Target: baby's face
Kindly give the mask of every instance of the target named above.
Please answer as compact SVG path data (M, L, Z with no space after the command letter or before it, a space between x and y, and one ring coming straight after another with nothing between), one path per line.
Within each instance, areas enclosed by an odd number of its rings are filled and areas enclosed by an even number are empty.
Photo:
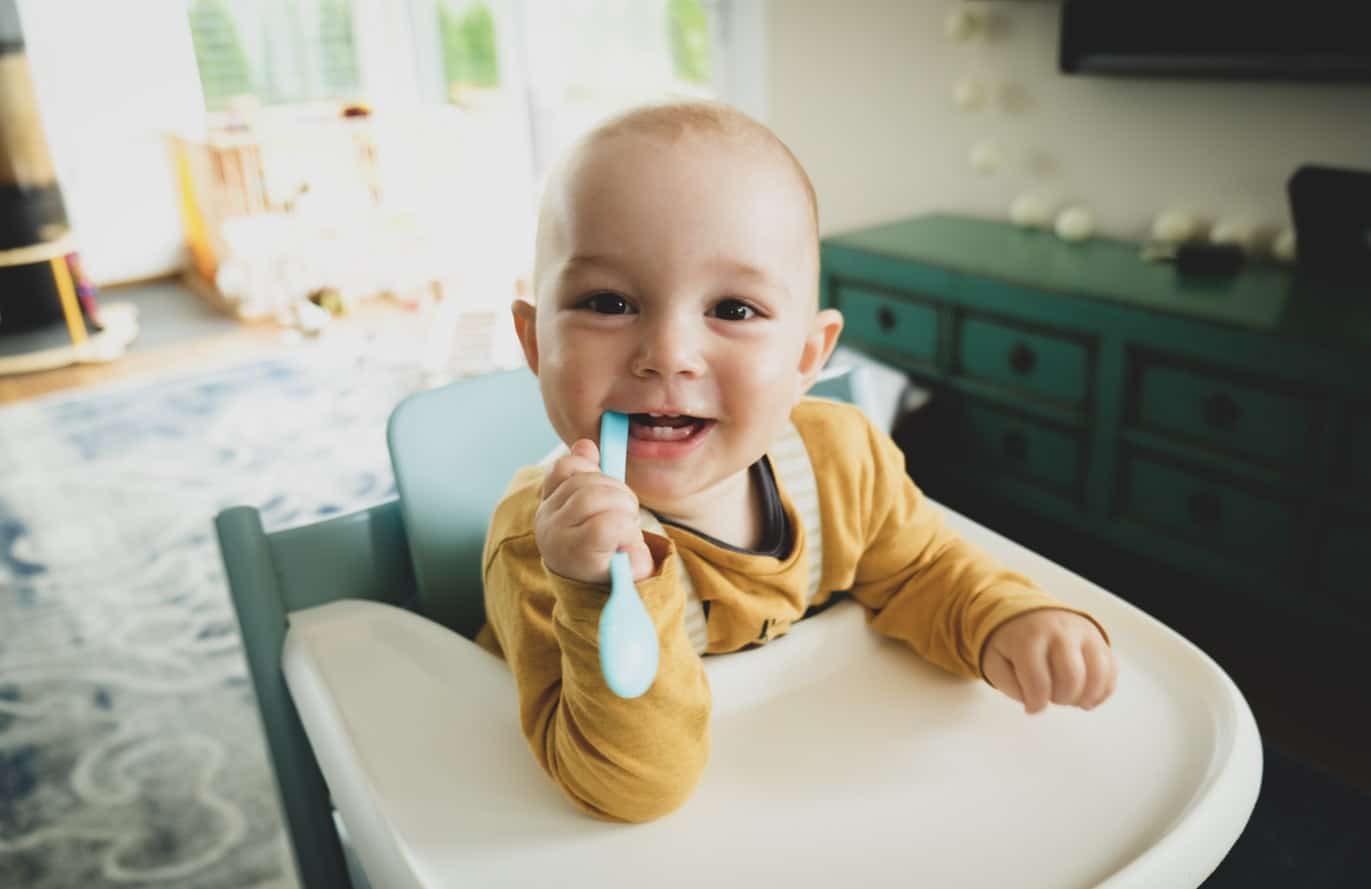
M817 268L814 222L807 195L793 170L761 146L690 134L674 142L651 136L621 133L590 150L572 169L549 210L559 221L540 242L536 321L520 330L552 423L562 440L597 439L602 412L615 411L630 415L627 481L645 506L670 517L685 502L698 511L702 500L761 457L782 428L809 378L826 357L831 342L815 336Z

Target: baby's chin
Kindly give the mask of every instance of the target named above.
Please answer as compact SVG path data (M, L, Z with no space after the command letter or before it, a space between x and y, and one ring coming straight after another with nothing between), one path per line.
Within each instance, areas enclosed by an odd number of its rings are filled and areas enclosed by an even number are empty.
M688 473L674 473L657 469L643 468L630 465L626 480L644 508L669 515L697 500L705 493L699 479Z
M734 490L717 478L703 479L689 473L678 474L648 470L635 470L630 466L627 482L639 500L640 506L661 517L691 524L690 517L709 514L720 508L727 508ZM746 496L744 487L739 496Z
M703 492L684 487L646 483L640 483L630 475L629 484L638 498L640 506L657 515L670 518L684 513L688 504Z

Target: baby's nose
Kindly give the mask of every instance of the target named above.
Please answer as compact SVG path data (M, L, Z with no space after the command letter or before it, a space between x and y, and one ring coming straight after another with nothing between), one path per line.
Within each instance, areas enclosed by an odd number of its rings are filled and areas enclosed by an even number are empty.
M671 377L680 376L698 376L703 370L703 361L699 348L698 338L683 324L666 321L648 326L633 357L632 370L635 375Z

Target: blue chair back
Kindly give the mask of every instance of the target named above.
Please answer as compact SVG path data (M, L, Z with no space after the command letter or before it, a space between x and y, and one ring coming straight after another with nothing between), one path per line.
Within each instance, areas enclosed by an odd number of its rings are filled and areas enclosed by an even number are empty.
M418 612L470 638L484 622L481 574L481 556L489 516L517 469L537 462L558 443L544 410L534 375L526 369L458 380L440 388L411 395L395 409L388 424L387 437L417 588Z

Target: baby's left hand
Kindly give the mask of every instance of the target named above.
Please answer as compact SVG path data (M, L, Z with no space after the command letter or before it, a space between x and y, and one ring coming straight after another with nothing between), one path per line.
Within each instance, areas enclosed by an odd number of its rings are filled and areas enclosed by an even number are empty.
M1005 622L992 633L986 644L982 664L985 677L994 687L1023 704L1027 713L1032 714L1043 710L1049 702L1091 710L1109 697L1115 688L1118 668L1111 649L1099 630L1090 620L1067 610L1050 608L1020 615Z

